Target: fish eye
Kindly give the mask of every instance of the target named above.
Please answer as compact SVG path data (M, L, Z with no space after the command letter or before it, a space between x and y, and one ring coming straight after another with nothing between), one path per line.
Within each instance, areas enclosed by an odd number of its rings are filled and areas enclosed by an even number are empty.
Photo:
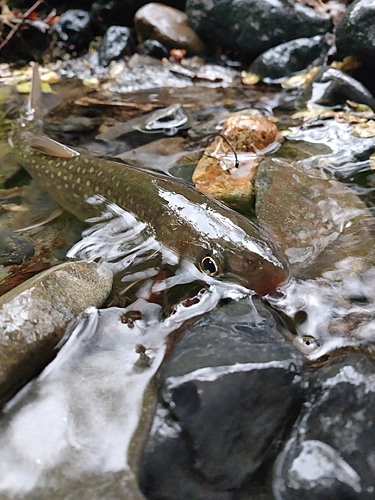
M210 255L206 255L200 260L199 265L200 270L205 274L212 276L218 275L220 271L220 267L219 263L214 257Z
M259 267L261 267L261 265L259 261L255 259L248 259L246 262L246 270L250 272L256 271L255 270Z

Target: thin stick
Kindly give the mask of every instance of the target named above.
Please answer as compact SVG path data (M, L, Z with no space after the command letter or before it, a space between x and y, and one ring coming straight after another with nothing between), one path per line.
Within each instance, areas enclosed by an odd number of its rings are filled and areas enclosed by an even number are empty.
M44 0L37 0L33 5L33 6L29 8L26 12L26 13L22 14L22 18L20 23L15 25L12 29L8 34L7 36L0 45L0 50L5 46L14 35L15 33L23 23L24 21Z

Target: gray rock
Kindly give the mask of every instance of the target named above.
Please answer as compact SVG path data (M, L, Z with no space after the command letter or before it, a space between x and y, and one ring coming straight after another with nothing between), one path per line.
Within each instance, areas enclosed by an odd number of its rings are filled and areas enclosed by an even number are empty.
M319 35L309 38L300 38L286 42L270 49L257 57L251 65L249 71L258 75L266 82L282 78L303 70L316 61L323 62L321 61L328 49L325 36Z
M321 276L327 271L334 269L339 262L350 257L345 267L347 273L352 272L356 273L373 261L374 240L369 222L373 218L365 204L350 188L304 162L293 162L280 158L270 158L262 161L259 165L255 183L256 197L256 216L271 229L291 265L293 275L300 278L313 278ZM283 147L277 153L280 157L283 153Z
M111 61L120 59L126 55L132 55L135 50L135 41L129 28L122 26L117 26L115 25L108 28L103 38L102 44L99 51L99 63L103 66L107 66Z
M375 6L374 2L367 0L355 0L348 8L336 29L336 44L338 52L338 57L343 57L351 55L356 57L365 62L372 62L375 55L375 25L374 21L375 11Z
M375 470L374 464L375 430L375 362L360 355L348 355L329 362L313 376L311 384L311 395L296 425L295 430L277 460L273 486L276 498L280 500L304 500L309 497L321 500L341 499L356 500L369 500L374 498Z
M253 303L246 300L230 303L217 310L198 319L185 335L161 370L159 378L159 403L151 432L141 464L140 475L140 487L148 499L210 499L229 500L251 478L250 490L259 479L258 468L272 459L274 445L297 414L302 403L301 374L304 368L302 357L283 337L275 319L268 309L256 298Z
M89 307L101 305L109 294L112 286L112 273L106 268L93 262L72 262L59 265L40 274L17 287L0 298L0 405L4 404L12 396L28 381L42 370L56 355L56 346L61 339L69 321Z
M2 230L0 233L0 265L8 266L11 265L17 265L21 264L25 260L30 258L35 254L35 249L33 245L26 239L9 230Z
M319 34L323 34L330 30L332 25L327 16L316 13L313 9L298 2L293 3L286 0L245 0L238 2L231 0L187 0L186 10L190 23L198 35L212 45L218 45L225 49L240 50L253 55L258 55L272 47L293 39L298 33L298 37L309 37Z
M360 104L365 104L375 111L375 99L371 92L361 83L354 78L337 69L329 67L322 67L315 76L304 92L299 100L299 105L304 106L306 102L327 106L334 106L340 104L345 104L346 100L350 100Z

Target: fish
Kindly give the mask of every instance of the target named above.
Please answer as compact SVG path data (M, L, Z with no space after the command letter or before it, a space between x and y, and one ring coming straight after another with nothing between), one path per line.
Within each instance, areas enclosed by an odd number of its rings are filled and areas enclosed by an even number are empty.
M40 108L41 90L38 67L34 63L32 87L26 114L13 132L12 141L19 163L60 206L82 220L98 215L94 212L98 207L87 202L96 195L133 214L138 220L148 223L153 229L156 239L179 256L179 260L188 259L204 275L223 281L236 283L261 296L275 293L276 289L287 281L289 272L285 260L268 234L254 222L204 194L182 181L164 174L102 158L93 157L84 152L73 149L42 134L37 112Z

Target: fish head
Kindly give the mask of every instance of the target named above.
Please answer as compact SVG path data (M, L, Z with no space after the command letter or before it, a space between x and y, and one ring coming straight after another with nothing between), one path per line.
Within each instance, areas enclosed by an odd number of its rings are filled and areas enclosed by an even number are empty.
M288 267L282 259L277 257L273 253L272 258L267 258L263 255L242 249L242 251L225 248L225 250L221 249L210 250L202 252L197 261L197 266L201 272L209 276L225 281L239 284L255 292L260 296L271 295L275 293L278 287L286 283L289 275Z

